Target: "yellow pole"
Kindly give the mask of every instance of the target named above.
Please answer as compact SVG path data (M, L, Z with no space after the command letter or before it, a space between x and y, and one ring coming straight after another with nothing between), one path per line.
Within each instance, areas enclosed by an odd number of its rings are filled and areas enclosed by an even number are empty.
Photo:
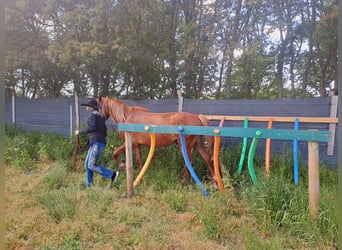
M139 183L146 172L149 166L153 156L155 149L155 135L154 133L150 133L150 137L151 141L150 150L147 158L143 167L138 176L134 182L134 187L136 187Z

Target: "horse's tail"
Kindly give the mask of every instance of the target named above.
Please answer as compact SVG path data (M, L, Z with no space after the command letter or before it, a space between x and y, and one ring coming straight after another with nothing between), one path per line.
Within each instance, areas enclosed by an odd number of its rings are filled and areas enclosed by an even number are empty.
M212 156L213 152L214 144L214 137L212 136L205 136L205 140L207 144L207 149L210 155ZM199 114L198 116L203 126L209 126L211 125L210 122L205 115Z

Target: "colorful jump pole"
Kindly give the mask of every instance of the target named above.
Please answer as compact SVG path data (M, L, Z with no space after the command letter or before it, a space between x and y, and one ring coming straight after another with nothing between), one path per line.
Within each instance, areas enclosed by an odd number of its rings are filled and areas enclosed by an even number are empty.
M185 136L184 134L179 134L181 143L181 147L184 159L187 167L190 173L196 184L200 187L202 192L204 195L204 196L208 197L210 196L208 192L203 185L197 176L193 168L189 159L186 147ZM181 133L184 130L182 126L178 127L178 129Z
M243 140L242 152L240 158L238 170L238 174L240 174L242 171L243 163L245 158L247 146L248 138L246 137L244 137ZM244 128L248 128L248 117L245 117L244 122Z
M298 185L299 181L298 166L298 140L296 139L294 140L293 141L293 152L294 170L294 184L297 185ZM294 130L298 130L299 128L299 120L297 117L295 120L294 126Z
M256 149L258 143L260 138L259 138L262 134L263 133L259 130L258 130L255 132L258 137L254 137L251 144L248 156L248 167L251 178L253 182L253 184L257 185L258 184L256 175L254 170L254 166L253 162Z
M250 174L254 183L257 184L257 179L256 179L253 167L253 159L257 144L260 138L265 139L269 138L279 140L295 140L308 141L308 150L309 204L310 215L316 217L318 213L319 205L319 142L327 142L331 140L331 132L327 131L300 130L276 129L271 129L233 128L229 128L223 127L219 129L220 131L220 136L231 137L243 137L254 138L250 149L248 159ZM201 188L205 196L210 196L198 179L189 161L185 145L185 134L199 135L216 136L214 129L218 129L216 127L204 126L184 126L180 127L176 126L155 126L151 125L148 132L153 133L160 133L179 134L182 148L182 152L187 164L188 168L196 182ZM126 161L127 198L132 198L133 192L133 178L132 155L132 139L131 132L146 132L142 124L132 124L118 123L118 130L125 131Z
M221 192L224 192L224 188L222 182L219 166L219 149L221 136L214 136L214 150L213 154L214 162L214 170L217 183L219 188ZM224 123L224 117L220 122L219 127L222 127ZM220 130L219 129L215 129L214 132L215 134L219 134L220 132Z
M144 165L142 169L134 182L134 188L137 186L146 172L149 166L153 156L155 149L155 135L154 133L150 133L151 144L149 153ZM149 130L149 126L147 124L144 128L145 131L147 131Z
M266 139L265 154L265 164L266 178L269 179L270 175L270 153L271 143L271 139L269 138ZM273 120L274 119L270 118L268 124L268 129L272 129L273 124Z

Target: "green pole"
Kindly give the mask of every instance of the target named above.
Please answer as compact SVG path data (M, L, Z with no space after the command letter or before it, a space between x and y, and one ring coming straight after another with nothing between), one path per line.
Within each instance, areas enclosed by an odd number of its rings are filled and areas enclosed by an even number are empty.
M238 170L238 174L241 174L244 160L246 154L247 144L248 138L246 137L244 137L243 140L242 152L240 158L240 160ZM244 128L248 128L248 118L247 116L244 120Z
M257 145L259 141L259 138L257 137L258 138L253 138L250 148L248 156L248 167L250 175L254 185L258 185L256 174L255 174L253 162L256 149ZM256 133L257 136L260 136L262 133L261 131L257 130Z

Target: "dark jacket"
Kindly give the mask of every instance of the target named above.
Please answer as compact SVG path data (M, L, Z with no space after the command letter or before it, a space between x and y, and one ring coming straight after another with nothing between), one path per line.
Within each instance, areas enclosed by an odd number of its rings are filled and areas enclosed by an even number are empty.
M88 127L85 129L79 131L79 134L88 134L89 143L91 144L95 142L95 141L98 142L106 144L107 128L105 124L105 120L104 118L99 111L95 110L93 110L90 114L87 121Z

